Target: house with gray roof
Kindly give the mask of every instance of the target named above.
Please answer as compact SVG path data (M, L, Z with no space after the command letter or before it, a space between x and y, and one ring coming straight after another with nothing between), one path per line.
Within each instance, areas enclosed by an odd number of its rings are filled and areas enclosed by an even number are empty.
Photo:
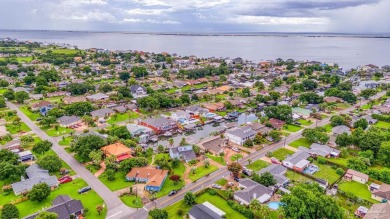
M188 146L184 146L169 148L169 153L171 158L174 159L176 158L181 159L188 163L188 162L196 159L196 155L194 151L193 150L193 146L191 145L186 145Z
M98 94L95 94L87 96L86 97L87 100L93 102L104 101L109 99L109 96L105 94L100 93L96 93Z
M256 132L249 126L241 126L243 127L238 127L227 131L225 134L226 139L228 139L228 141L242 146L243 145L245 141L254 139Z
M69 127L75 125L76 125L82 122L81 118L77 116L63 116L59 118L58 117L57 121L61 127Z
M67 219L71 218L71 214L72 215L76 216L76 218L84 213L84 207L80 200L77 200L73 199L67 195L60 195L55 198L52 202L52 206L43 211L50 212L57 214L57 219ZM37 217L40 212L39 212L32 215L26 217L23 219L33 219Z
M201 147L204 151L209 152L217 156L218 156L223 152L224 152L223 148L226 144L226 140L221 138L220 136L216 136L203 140L200 144L199 142L200 149Z
M340 126L336 126L332 128L332 131L333 135L338 135L343 133L347 133L348 135L351 134L350 128L344 125L338 125Z
M56 177L54 176L50 176L48 170L41 169L37 164L33 164L27 168L25 172L28 178L26 179L25 180L22 176L22 181L11 184L11 188L12 187L14 192L17 196L23 193L30 191L33 187L35 185L41 183L45 183L50 187L58 187L59 183Z
M105 121L105 118L107 118L111 116L111 115L115 113L114 110L113 110L109 108L102 108L104 109L100 109L92 111L91 114L92 118L99 118L96 120L101 121Z
M215 206L208 202L204 202L204 203L193 206L188 213L190 219L220 219L224 218L225 212L224 212Z
M261 175L267 172L268 172L273 175L274 178L277 182L276 187L282 187L286 186L289 182L289 179L283 175L286 173L287 169L287 168L282 165L278 164L272 164L268 166L260 170L260 171L257 173Z
M175 121L171 119L162 117L158 117L160 118L151 118L140 121L139 124L140 125L151 128L156 134L161 134L167 131L169 131L177 128L177 125Z
M132 95L135 99L148 96L147 91L148 90L144 87L140 85L136 84L131 86L130 87L130 91Z
M300 172L301 172L310 165L310 161L306 160L310 157L310 154L304 151L297 151L292 155L283 160L283 162L282 162L285 167L296 170Z
M314 143L309 147L311 148L301 147L303 146L298 147L299 152L300 151L304 151L308 153L313 157L320 156L329 158L330 157L338 157L340 153L340 151L327 145L317 144L319 143Z
M234 199L242 204L247 205L254 199L257 199L260 203L264 203L268 201L269 201L273 194L273 189L270 188L260 184L248 178L244 179L242 179L239 183L239 187L244 188L241 190L237 190L239 191L234 192Z
M186 109L186 113L187 112L191 115L202 115L209 112L208 110L198 105L194 105L189 107Z

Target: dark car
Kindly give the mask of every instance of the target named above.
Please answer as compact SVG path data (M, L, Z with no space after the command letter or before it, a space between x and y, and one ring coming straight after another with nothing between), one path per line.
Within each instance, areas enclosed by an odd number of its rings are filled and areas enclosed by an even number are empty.
M44 118L37 118L36 121L40 121Z
M236 177L234 177L234 180L238 182L240 181L240 178Z
M92 189L90 188L92 187L86 186L88 187L84 187L78 190L78 193L81 194L86 192Z
M176 190L171 190L168 195L169 196L175 195L177 192Z

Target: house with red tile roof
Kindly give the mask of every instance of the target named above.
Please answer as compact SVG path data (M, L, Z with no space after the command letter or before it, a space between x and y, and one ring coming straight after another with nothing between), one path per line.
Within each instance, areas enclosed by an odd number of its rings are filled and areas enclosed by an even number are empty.
M132 157L131 152L132 154L132 150L126 146L121 143L118 142L118 143L108 145L101 148L101 149L106 157L115 156L117 162L120 162L124 160Z

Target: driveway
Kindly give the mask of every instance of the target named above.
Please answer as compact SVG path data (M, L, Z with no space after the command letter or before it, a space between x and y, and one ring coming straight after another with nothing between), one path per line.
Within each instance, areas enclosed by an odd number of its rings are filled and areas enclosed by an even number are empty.
M26 125L30 127L33 132L43 140L49 140L53 145L52 150L72 168L80 178L84 179L92 189L96 191L98 194L104 201L108 209L107 218L119 218L132 213L135 212L135 209L130 208L123 204L121 200L99 180L89 171L69 154L57 143L56 139L49 136L42 130L24 114L19 110L18 106L10 102L7 102L7 106L12 110L16 110L17 114Z

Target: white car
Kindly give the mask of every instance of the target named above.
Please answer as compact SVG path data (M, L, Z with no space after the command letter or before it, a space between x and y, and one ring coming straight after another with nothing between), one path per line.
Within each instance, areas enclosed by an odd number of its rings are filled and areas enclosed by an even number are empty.
M219 189L220 189L222 188L223 187L217 184L212 184L212 188Z
M236 152L240 152L241 151L237 148L233 147L232 150Z

